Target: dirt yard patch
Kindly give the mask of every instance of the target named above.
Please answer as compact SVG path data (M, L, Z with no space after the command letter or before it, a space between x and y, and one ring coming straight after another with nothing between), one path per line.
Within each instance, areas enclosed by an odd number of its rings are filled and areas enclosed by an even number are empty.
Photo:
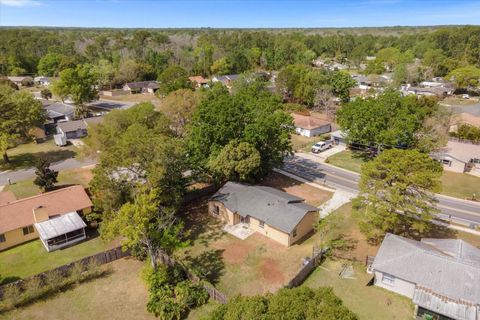
M331 198L333 195L332 193L306 184L285 176L281 174L276 172L271 172L262 182L263 185L273 187L284 191L291 194L305 199L307 203L317 207Z
M262 263L260 267L261 273L262 278L267 282L273 284L282 283L285 281L284 276L284 274L279 270L278 265L278 261L274 259L270 258L266 258Z

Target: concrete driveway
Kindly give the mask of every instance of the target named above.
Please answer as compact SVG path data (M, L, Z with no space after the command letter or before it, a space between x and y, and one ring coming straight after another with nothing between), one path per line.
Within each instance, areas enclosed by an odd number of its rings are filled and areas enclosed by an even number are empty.
M317 162L319 161L323 163L329 157L333 155L341 152L347 149L345 145L337 145L333 147L324 151L317 153L311 153L313 152L307 153L301 153L302 157L311 159Z

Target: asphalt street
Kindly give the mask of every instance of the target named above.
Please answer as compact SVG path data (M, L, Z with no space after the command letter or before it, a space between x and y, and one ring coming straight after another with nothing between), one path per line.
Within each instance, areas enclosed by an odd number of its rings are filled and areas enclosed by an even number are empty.
M347 191L357 193L358 191L359 174L337 168L333 166L297 156L287 158L283 169L291 173L311 181ZM439 215L440 218L464 224L480 224L480 203L440 195L436 195L438 202L437 207L441 212Z

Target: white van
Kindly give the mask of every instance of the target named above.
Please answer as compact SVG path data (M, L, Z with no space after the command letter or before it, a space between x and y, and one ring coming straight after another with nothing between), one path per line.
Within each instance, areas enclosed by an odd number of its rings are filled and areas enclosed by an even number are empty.
M311 151L313 153L318 153L333 147L333 143L332 140L326 140L328 141L324 141L318 142L312 146Z

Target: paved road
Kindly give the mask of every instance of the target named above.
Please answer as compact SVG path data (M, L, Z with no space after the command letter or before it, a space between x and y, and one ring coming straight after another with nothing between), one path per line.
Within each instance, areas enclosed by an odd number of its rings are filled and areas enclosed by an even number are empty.
M292 173L304 178L318 183L322 183L335 188L351 192L358 193L359 174L343 170L333 166L297 156L293 156L285 161L284 170ZM440 217L464 224L468 224L473 223L480 224L480 203L449 197L441 195L437 195L437 199L439 200L438 207L441 211Z
M35 177L35 169L33 168L20 169L22 170L8 171L0 172L0 186L8 184L8 180L10 177L11 182L14 182L29 179ZM52 169L59 171L73 169L92 165L96 163L96 161L91 159L79 160L72 158L51 164Z

